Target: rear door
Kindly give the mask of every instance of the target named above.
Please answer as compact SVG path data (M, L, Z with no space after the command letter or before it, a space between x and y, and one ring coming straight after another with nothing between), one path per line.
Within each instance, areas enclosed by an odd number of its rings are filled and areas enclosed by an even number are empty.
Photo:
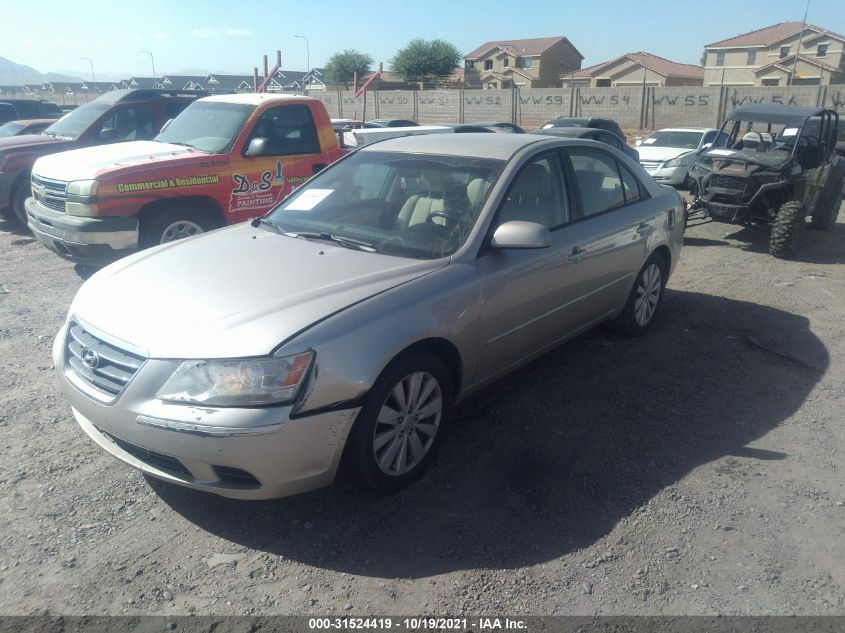
M664 218L661 213L653 211L645 189L633 173L610 153L594 147L573 147L564 151L564 163L577 205L577 216L572 228L573 252L583 285L582 291L585 297L585 319L592 321L605 318L624 303L634 278L649 252L648 241Z

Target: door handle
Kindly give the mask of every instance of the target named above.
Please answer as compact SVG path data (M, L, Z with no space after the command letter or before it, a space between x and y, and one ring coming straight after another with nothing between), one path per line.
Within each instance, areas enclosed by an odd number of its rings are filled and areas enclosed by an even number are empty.
M586 250L576 246L572 249L571 253L568 257L568 261L573 262L578 262L587 254Z

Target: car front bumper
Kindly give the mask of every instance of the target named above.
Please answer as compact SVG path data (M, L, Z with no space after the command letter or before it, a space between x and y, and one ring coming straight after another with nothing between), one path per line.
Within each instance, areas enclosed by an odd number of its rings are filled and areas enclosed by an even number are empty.
M148 359L113 402L105 403L91 396L90 389L81 388L78 375L66 362L65 327L57 336L53 354L62 391L69 400L74 417L89 437L110 454L148 475L167 482L236 499L265 499L283 497L330 485L334 481L348 434L361 407L294 416L291 405L248 408L205 407L166 403L153 396L180 361Z
M95 217L73 216L46 208L30 196L25 203L28 219L28 225L34 236L49 249L64 258L83 264L97 266L105 265L137 250L138 242L138 222L136 217Z
M684 166L679 166L677 167L652 169L647 171L657 182L674 186L680 186L684 184L688 171L688 167Z

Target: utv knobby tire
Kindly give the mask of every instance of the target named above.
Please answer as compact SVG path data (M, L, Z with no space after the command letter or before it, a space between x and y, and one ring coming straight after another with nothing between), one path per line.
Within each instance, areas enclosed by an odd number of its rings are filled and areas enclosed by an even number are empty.
M818 207L811 217L810 227L817 230L829 231L834 229L843 199L843 183L839 182L830 191L829 195L819 202Z
M769 250L771 255L778 258L789 258L795 253L801 229L804 222L802 208L800 202L787 202L780 207L772 225L769 243Z

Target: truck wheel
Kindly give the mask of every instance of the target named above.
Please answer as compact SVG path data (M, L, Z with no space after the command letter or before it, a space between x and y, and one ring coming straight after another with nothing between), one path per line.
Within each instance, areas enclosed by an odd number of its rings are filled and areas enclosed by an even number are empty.
M819 204L811 219L810 227L814 229L828 231L832 230L835 226L843 199L843 188L840 183L837 183L828 196L823 200Z
M153 212L141 220L140 233L140 248L146 248L200 234L218 228L207 212L200 209L188 207L179 207L170 209Z
M769 246L770 254L778 258L789 258L795 253L801 229L804 222L801 204L797 202L786 202L779 209L776 217L772 225Z
M22 182L16 186L12 198L12 209L16 218L20 222L24 229L28 228L27 216L25 208L25 202L27 198L31 196L30 186L28 182Z
M406 486L421 476L431 461L442 439L451 404L452 394L449 371L437 356L430 354L417 354L398 361L387 368L376 382L366 398L348 438L344 460L350 474L363 486L379 493L393 493Z
M661 305L668 276L668 271L666 262L660 254L654 252L647 260L638 274L622 313L608 324L612 330L630 336L637 336L646 332L653 323L656 315Z

